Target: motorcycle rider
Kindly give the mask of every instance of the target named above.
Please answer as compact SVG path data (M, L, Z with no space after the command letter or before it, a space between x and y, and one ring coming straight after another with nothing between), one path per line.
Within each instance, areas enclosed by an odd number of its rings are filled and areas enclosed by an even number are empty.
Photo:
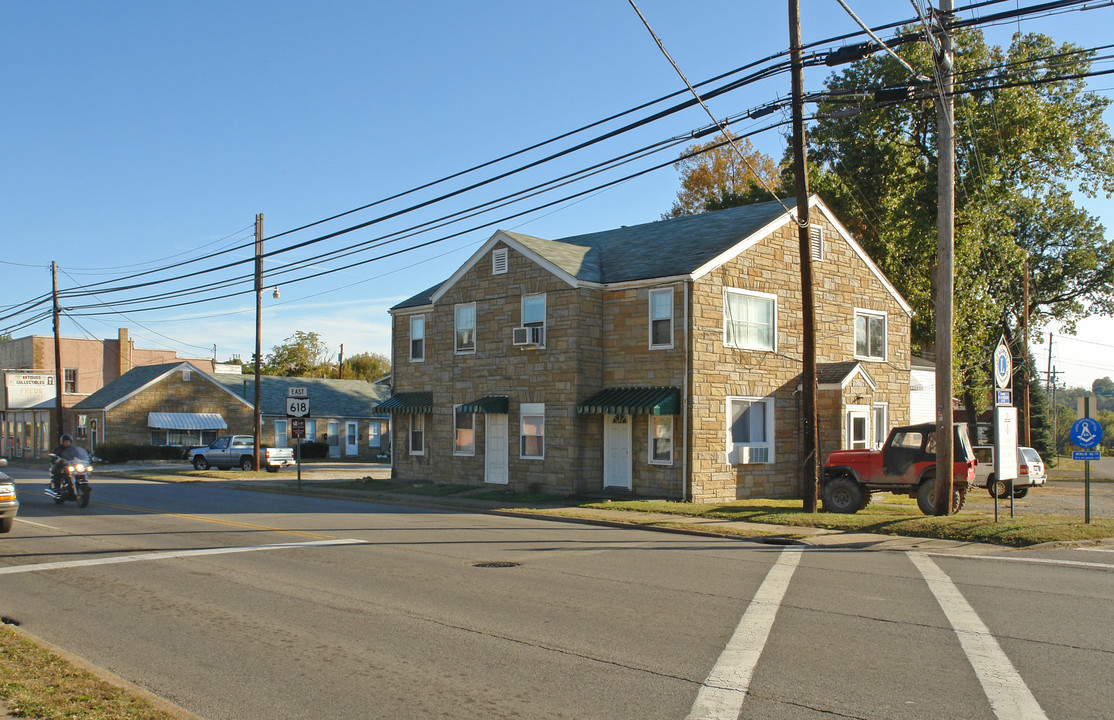
M77 456L77 449L74 448L72 435L64 434L60 438L59 444L51 453L57 457L52 458L51 467L51 489L58 491L61 487L61 474L66 463Z

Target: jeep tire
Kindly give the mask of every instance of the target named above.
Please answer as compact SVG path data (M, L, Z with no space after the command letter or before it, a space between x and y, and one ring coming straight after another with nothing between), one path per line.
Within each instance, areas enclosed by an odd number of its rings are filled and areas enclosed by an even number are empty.
M869 501L869 495L858 482L846 476L838 476L825 482L822 489L822 495L823 509L827 512L846 514L854 514L864 506L864 500Z

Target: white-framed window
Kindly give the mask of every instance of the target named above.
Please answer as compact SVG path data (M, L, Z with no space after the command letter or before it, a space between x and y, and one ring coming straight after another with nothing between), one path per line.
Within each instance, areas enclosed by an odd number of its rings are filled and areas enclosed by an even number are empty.
M76 368L64 368L63 373L64 393L77 393L78 376L78 372Z
M368 426L368 444L369 448L377 448L381 447L382 439L382 422L372 420Z
M425 315L414 315L410 317L410 358L411 362L423 362L425 358Z
M475 414L460 412L458 404L454 409L454 455L474 456L475 437L474 433L475 423Z
M474 353L476 349L476 303L467 303L455 305L455 348L457 353Z
M540 294L526 295L522 297L521 313L522 315L522 325L529 327L539 326L544 327L546 318L546 294Z
M855 344L854 355L855 359L872 360L886 360L887 320L886 314L878 312L860 309L855 309L854 316L854 340Z
M822 261L824 254L824 236L822 226L818 225L810 225L809 234L811 259L815 261Z
M316 419L307 418L305 421L305 436L302 442L316 442L317 438L316 427Z
M777 299L776 295L747 291L731 288L724 288L724 342L726 346L743 349L766 350L771 351L776 349L776 335Z
M881 449L884 445L889 431L888 408L888 403L874 403L872 410L873 432L873 449Z
M409 446L409 451L411 455L425 455L424 439L425 431L425 415L421 414L411 414L410 419Z
M544 457L545 423L545 403L523 403L520 407L520 457L540 459Z
M649 325L650 349L667 349L673 347L673 288L651 290L649 294Z
M498 248L493 250L492 255L492 274L495 275L508 273L508 253L507 248Z
M727 401L727 451L729 464L773 463L774 458L774 397L736 397L728 396Z
M288 447L287 430L287 419L273 419L274 435L274 445L278 448L284 448Z
M660 465L673 465L673 439L674 417L670 415L649 415L649 464Z

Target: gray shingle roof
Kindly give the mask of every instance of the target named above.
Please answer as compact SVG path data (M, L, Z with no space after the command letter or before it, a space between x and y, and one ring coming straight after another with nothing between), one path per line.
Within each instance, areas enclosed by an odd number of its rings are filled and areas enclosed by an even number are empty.
M111 381L100 389L75 404L72 409L80 410L103 409L122 399L163 375L184 364L190 364L183 361L156 365L135 367L119 377ZM198 373L203 371L194 368Z
M374 407L390 396L390 387L361 380L347 380L274 376L261 376L261 401L262 415L285 416L288 387L302 386L307 388L312 416L363 418L381 415L374 411ZM211 375L214 379L238 396L242 397L250 404L254 404L254 375L222 374Z
M751 205L552 240L503 231L509 237L581 281L597 283L614 283L674 276L693 272L730 249L754 233L785 214L782 204L771 201ZM429 304L442 283L404 301L392 309L399 309ZM790 209L796 206L795 198L781 201Z

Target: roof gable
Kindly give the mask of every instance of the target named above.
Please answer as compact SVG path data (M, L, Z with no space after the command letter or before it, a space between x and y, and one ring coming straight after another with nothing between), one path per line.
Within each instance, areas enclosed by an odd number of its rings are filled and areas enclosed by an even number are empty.
M211 376L190 363L181 361L173 363L136 367L110 382L99 390L74 405L73 409L86 410L94 409L110 410L170 376L180 369L187 369L222 389L228 390ZM231 393L229 394L250 407L251 403Z
M293 386L305 387L312 404L314 416L349 418L371 417L376 414L372 408L390 396L390 386L357 380L294 377L263 375L260 379L260 397L261 415L285 417L288 389ZM214 379L232 394L250 403L254 401L254 375L216 375Z

